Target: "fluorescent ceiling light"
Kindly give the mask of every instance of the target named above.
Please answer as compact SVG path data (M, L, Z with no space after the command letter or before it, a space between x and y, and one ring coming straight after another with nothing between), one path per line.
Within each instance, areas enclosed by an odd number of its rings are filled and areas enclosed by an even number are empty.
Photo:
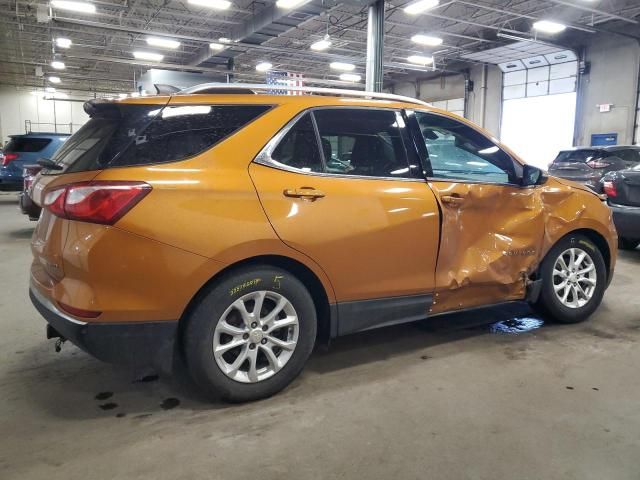
M58 47L67 49L71 47L72 43L71 39L65 38L56 38L55 42Z
M134 51L133 54L134 58L141 60L156 61L162 61L164 57L162 54L155 53L151 52L141 51Z
M220 37L218 40L219 42L224 44L228 44L232 42L232 40L226 37Z
M54 60L50 64L52 68L59 70L65 69L65 67L66 67L64 62L58 60Z
M419 34L414 35L410 38L412 42L422 45L431 46L438 46L443 43L443 39L436 37L427 35Z
M224 49L226 47L222 44L213 42L209 44L210 49L212 50L219 51Z
M412 63L422 65L424 66L432 64L434 60L433 57L417 55L414 55L407 57L407 60Z
M267 62L260 62L255 67L257 71L261 72L265 72L271 69L273 66L271 63Z
M419 0L412 3L405 7L404 10L407 14L415 15L438 6L441 2L438 0Z
M53 93L57 90L53 87L47 87L46 89L45 87L45 91L49 93Z
M86 2L63 0L52 0L51 5L53 8L72 11L84 13L95 13L96 9L95 5Z
M546 20L542 20L534 23L533 28L539 31L546 33L554 34L559 33L565 30L566 26L560 23L552 21Z
M302 5L309 2L311 0L277 0L276 3L277 7L285 9L291 9Z
M330 68L335 70L348 71L352 71L355 69L355 65L349 63L337 62L331 62L330 64Z
M178 41L164 38L154 37L147 37L146 41L148 45L172 49L176 49L182 44Z
M135 98L140 97L140 93L136 91L137 92L133 92L129 95L133 98Z
M55 76L49 76L48 78L49 82L56 84L57 84L61 83L61 79L59 77Z
M117 95L119 96L118 97L122 99L125 98L129 97L128 96L128 94L126 93L121 93Z
M358 82L361 80L361 76L357 74L349 73L344 73L339 75L340 80L352 82Z
M231 6L231 2L227 0L188 0L188 3L199 6L201 6L218 10L226 10Z
M327 37L324 38L315 42L310 45L310 49L316 51L322 51L328 49L332 44L331 40Z

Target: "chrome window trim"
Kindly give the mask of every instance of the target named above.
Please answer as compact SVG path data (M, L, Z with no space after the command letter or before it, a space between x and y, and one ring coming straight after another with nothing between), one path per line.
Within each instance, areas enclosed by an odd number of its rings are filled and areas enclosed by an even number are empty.
M387 180L418 182L425 182L424 178L391 177L379 176L349 175L345 174L307 171L286 165L279 162L272 158L272 154L282 140L298 121L306 114L312 114L315 110L336 109L355 109L378 110L387 110L401 114L403 109L390 107L348 106L341 105L339 106L327 106L311 107L300 112L295 116L275 135L268 142L257 155L252 162L269 167L300 174L311 176L327 177L351 179ZM320 145L318 145L320 155L324 165L324 155L321 149ZM312 115L312 119L315 127L315 120ZM317 127L314 130L319 134Z

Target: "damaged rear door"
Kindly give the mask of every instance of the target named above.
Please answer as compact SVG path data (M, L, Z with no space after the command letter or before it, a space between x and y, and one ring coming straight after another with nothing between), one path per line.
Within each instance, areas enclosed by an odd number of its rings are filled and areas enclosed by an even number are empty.
M538 187L521 187L522 166L488 137L469 125L448 116L424 112L411 112L410 116L420 149L426 146L425 159L429 185L435 194L442 213L441 235L435 278L436 291L432 313L455 310L524 298L528 278L539 262L544 232L543 210Z

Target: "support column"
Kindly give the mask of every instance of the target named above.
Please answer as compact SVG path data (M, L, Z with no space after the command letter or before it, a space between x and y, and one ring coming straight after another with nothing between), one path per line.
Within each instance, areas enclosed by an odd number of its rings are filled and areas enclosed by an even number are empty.
M384 0L377 0L369 6L368 11L367 46L366 69L366 91L381 92L383 85L383 55L384 33L384 21L385 5Z

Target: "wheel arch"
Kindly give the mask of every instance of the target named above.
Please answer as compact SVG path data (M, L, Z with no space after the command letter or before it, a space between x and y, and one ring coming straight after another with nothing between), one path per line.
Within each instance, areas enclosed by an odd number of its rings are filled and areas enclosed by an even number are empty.
M335 304L330 303L328 293L318 275L308 266L298 260L282 255L268 254L270 255L260 255L244 259L228 265L214 275L196 292L187 305L179 320L178 327L178 345L182 345L183 335L186 323L192 310L209 290L227 276L241 268L249 266L267 266L280 268L289 272L301 281L308 290L313 300L317 315L318 327L316 342L328 343L337 327Z

